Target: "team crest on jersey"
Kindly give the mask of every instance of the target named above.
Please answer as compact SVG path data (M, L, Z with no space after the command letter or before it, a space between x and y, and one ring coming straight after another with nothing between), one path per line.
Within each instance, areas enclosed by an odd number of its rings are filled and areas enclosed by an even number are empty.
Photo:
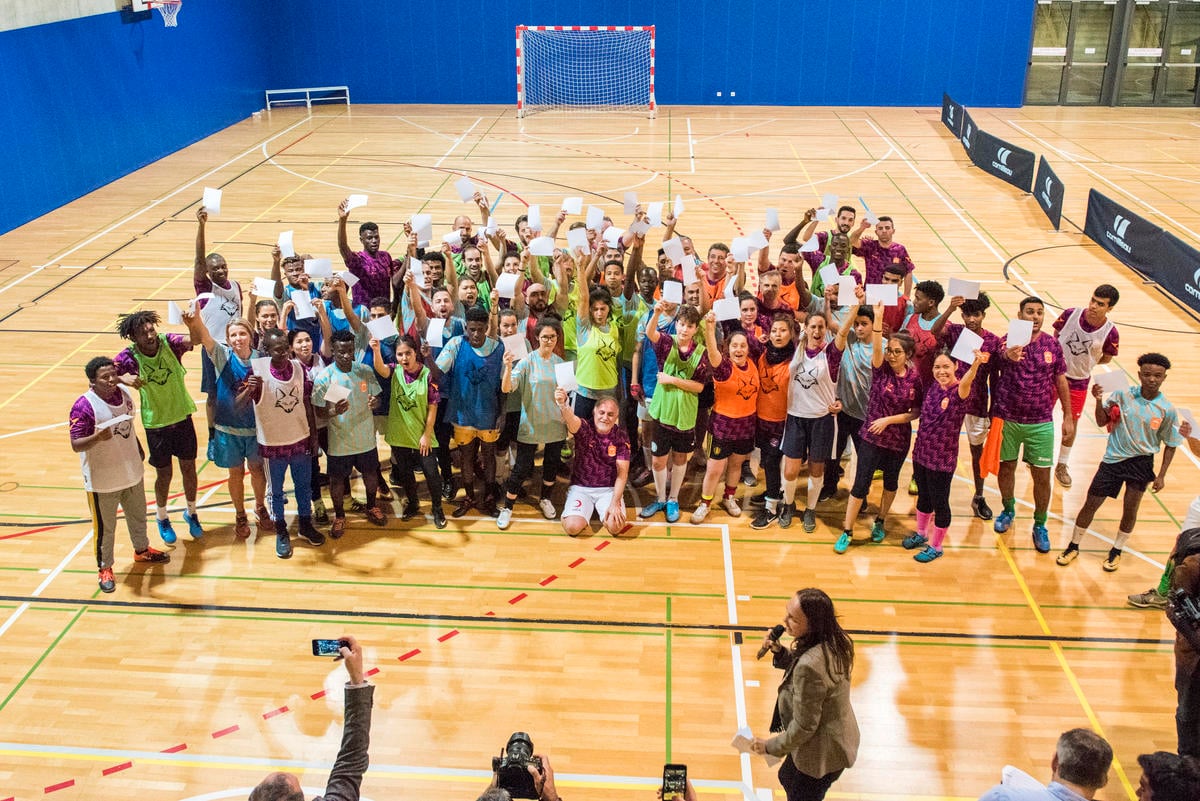
M494 381L490 371L486 365L478 365L471 368L466 376L469 383L476 385L486 384L490 381Z
M1150 420L1150 428L1155 431L1158 430L1162 422L1162 417L1155 417Z
M797 372L794 380L804 389L811 389L817 382L817 367L815 366L810 368L802 369Z
M293 386L286 389L278 388L275 390L276 396L275 406L280 409L289 414L300 404L299 391L299 387Z
M940 404L940 408L944 411L948 408L949 404L949 399L950 398L946 397L941 400Z
M617 456L617 447L613 444L609 444L607 450L607 454L610 458Z
M1043 355L1046 364L1052 364L1054 360L1054 356L1050 351L1046 351Z
M129 439L133 432L132 420L125 420L112 426L111 426L114 436L119 436L125 439Z

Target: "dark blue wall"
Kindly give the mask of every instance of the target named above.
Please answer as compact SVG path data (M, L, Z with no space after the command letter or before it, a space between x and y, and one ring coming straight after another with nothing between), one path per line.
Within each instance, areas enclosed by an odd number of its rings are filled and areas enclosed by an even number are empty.
M348 84L355 102L394 103L515 103L514 26L518 24L563 25L657 25L657 99L660 104L717 104L730 102L754 105L940 105L943 89L966 106L1020 106L1032 31L1033 0L996 0L987 3L958 0L812 0L776 2L749 0L523 0L469 0L399 4L388 0L359 0L332 13L326 0L288 0L289 15L281 21L290 38L301 39L319 33L318 46L281 53L276 68L296 85ZM447 26L457 22L458 38L446 38Z
M234 3L229 0L185 2L177 29L165 29L157 12L146 22L124 25L116 12L0 33L0 232L7 231L149 163L209 135L262 108L267 60L260 44L267 16L259 3Z

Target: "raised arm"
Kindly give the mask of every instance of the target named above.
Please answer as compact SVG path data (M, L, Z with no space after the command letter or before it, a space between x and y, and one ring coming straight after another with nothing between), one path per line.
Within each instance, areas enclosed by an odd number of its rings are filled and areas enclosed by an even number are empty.
M343 260L348 262L354 257L354 253L349 245L347 235L347 222L349 213L348 206L348 198L341 202L338 208L337 240L339 251Z
M852 248L857 247L861 240L862 235L871 224L864 217L856 228L849 234L849 243Z
M560 253L553 266L557 288L553 305L561 315L565 315L569 306L569 299L570 285L565 266L570 258L569 254Z
M941 313L930 330L930 334L936 339L940 339L945 325L950 316L955 310L959 309L964 301L964 298L960 296L955 296L951 298L945 311Z
M510 393L513 391L512 368L515 361L515 355L512 351L506 350L503 357L503 364L501 378L501 391L505 393Z
M974 350L975 359L970 367L959 382L958 389L958 394L961 399L966 400L970 394L973 383L982 364L986 364L990 357L990 354L984 351Z
M216 344L207 328L203 323L198 312L183 310L182 315L183 321L189 332L189 336L193 342L199 342L207 353L211 356L215 350Z
M717 325L715 313L709 312L705 318L707 325L703 326L706 349L706 354L710 364L714 370L719 367L723 360L717 341L715 332Z
M652 345L656 345L661 336L658 330L658 320L665 304L661 300L656 302L647 324L645 331L646 336Z
M277 243L272 249L272 257L271 278L275 283L273 294L275 299L278 301L284 300L284 283L281 268L281 249Z
M193 270L194 282L198 284L207 280L205 227L208 217L208 211L202 206L197 209L196 215L198 223L195 244L195 254Z
M882 302L877 302L874 307L874 313L872 345L872 365L875 369L881 367L883 363L883 348L882 323L884 306Z
M559 409L561 417L569 433L574 434L578 431L581 425L581 421L574 413L567 401L567 391L560 387L555 390L555 402Z
M369 343L372 353L372 365L377 375L385 379L390 379L394 369L389 365L385 363L381 353L379 340L372 338Z
M800 241L802 233L807 229L812 227L815 221L816 210L812 208L807 209L801 222L799 223L784 236L784 244L792 244ZM803 241L807 241L812 236L810 231L803 236Z
M758 253L758 262L757 269L760 274L769 271L771 267L770 256L770 240L772 233L768 228L763 228L763 234L768 242L768 246L760 249Z
M325 302L319 298L313 304L320 328L322 337L321 345L319 351L322 358L327 361L331 358L331 349L332 327L328 313L325 307Z

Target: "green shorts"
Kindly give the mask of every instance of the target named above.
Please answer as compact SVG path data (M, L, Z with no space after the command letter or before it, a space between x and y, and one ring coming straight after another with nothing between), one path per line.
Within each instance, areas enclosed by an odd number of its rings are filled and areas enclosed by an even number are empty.
M1023 460L1032 467L1043 468L1050 468L1053 464L1055 438L1053 422L1026 424L1004 421L1000 454L1000 462L1016 461L1023 448Z

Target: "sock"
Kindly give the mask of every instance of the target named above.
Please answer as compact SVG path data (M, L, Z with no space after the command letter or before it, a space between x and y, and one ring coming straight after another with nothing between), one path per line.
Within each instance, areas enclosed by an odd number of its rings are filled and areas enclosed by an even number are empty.
M670 485L669 500L677 502L685 477L687 466L686 462L682 464L673 464L670 470L671 478Z
M1114 542L1114 550L1120 552L1125 546L1125 545L1132 534L1133 533L1119 530Z
M659 502L663 502L666 498L667 482L668 472L666 468L660 469L656 468L652 470L656 494L656 498Z
M725 499L732 498L736 495L737 489L737 485L729 485L725 485L724 496Z
M1015 498L1008 498L1006 499L1002 499L1002 505L1004 512L1014 516L1015 512Z
M702 493L701 499L702 504L711 505L714 496L711 494L706 495Z
M772 498L768 496L764 500L765 511L769 514L773 515L777 512L779 501L779 499Z
M1172 559L1168 559L1167 563L1156 590L1157 594L1165 597L1169 590L1171 578L1175 564Z
M818 480L810 476L807 480L807 509L814 510L818 502L823 482L819 483Z
M1086 533L1086 528L1075 526L1072 533L1071 541L1069 549L1078 549L1078 546L1082 541Z
M1114 547L1110 549L1108 556L1108 560L1110 561L1117 557L1121 555L1122 549Z
M1033 516L1035 525L1045 526L1048 516L1047 511L1035 511Z
M156 511L156 518L159 520L165 520L169 519L169 515L165 507L156 503L155 505Z
M939 527L935 525L934 527L933 536L930 542L932 548L940 553L942 550L942 544L948 530L948 527Z
M922 512L917 509L916 516L917 534L923 537L927 537L930 523L933 517L933 513Z
M1057 464L1060 465L1067 465L1072 446L1061 446Z
M197 508L195 500L188 500L187 503L187 508L189 515L194 518L197 514Z
M782 483L783 501L788 504L793 503L798 479L787 479L785 478Z

